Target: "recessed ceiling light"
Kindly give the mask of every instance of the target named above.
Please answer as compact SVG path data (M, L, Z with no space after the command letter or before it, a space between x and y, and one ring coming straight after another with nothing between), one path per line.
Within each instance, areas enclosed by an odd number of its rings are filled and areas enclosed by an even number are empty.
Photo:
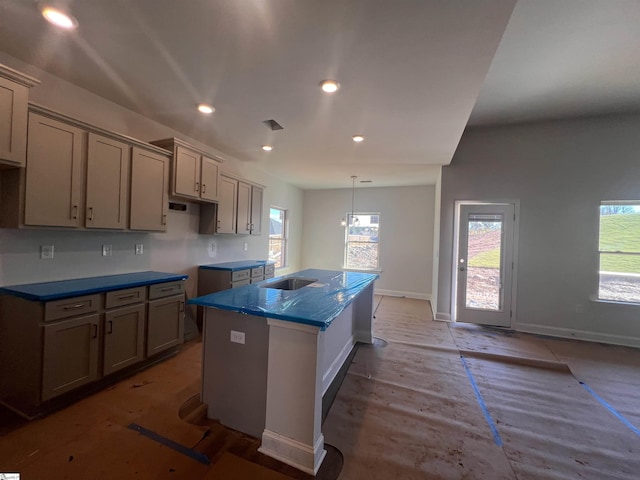
M199 109L197 110L204 114L210 114L214 112L215 110L216 109L207 104L199 104L197 108Z
M269 152L273 150L273 146L269 145L262 145L262 150Z
M326 93L333 93L337 91L340 87L340 85L337 81L333 80L323 80L320 84L322 90Z
M359 143L364 141L364 136L362 135L353 135L352 138L354 142Z
M68 30L72 30L77 28L78 24L77 20L73 16L58 9L50 6L44 6L41 11L44 18L52 24L58 27Z

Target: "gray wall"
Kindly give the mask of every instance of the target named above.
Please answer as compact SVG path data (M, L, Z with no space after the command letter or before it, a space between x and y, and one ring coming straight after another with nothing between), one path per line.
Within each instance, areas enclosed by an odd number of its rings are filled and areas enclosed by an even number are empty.
M519 253L515 320L512 325L517 330L640 346L639 306L592 301L598 287L598 241L599 205L602 200L640 200L640 116L613 116L569 121L561 121L503 127L469 128L464 134L451 165L442 168L442 184L437 315L444 319L451 313L451 282L454 210L455 200L481 200L516 199L520 201ZM584 312L577 312L577 304L584 305Z
M302 211L302 190L283 182L251 164L240 162L221 152L226 161L221 168L236 173L265 186L263 209L263 235L256 236L201 235L197 234L199 208L198 204L190 204L186 212L169 211L167 233L135 233L40 229L0 229L0 286L149 270L154 270L188 274L187 294L194 296L197 265L244 259L265 259L268 254L268 230L269 206L274 204L289 210L289 269L278 270L276 274L299 270L301 261ZM182 134L6 55L0 52L0 62L38 78L43 83L32 89L30 97L34 102L95 125L145 141L175 136L191 142L195 145L216 152L211 146L203 145ZM50 260L40 260L39 255L40 245L55 245L55 257ZM112 244L114 254L110 257L101 257L101 244ZM136 242L144 244L144 254L140 256L133 255Z
M380 278L376 283L376 292L418 298L430 299L432 282L435 186L372 188L355 188L355 212L381 213L380 238ZM352 189L331 190L309 190L304 192L303 266L307 268L321 268L337 270L343 269L345 240L345 230L339 222L351 208Z

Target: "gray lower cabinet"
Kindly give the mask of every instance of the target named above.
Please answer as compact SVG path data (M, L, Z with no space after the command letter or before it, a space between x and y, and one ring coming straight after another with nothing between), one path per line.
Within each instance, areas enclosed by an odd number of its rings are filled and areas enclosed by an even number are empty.
M105 312L104 325L104 343L103 366L103 374L107 375L144 360L144 342L146 309L144 304L131 306L116 309Z
M44 401L94 381L98 378L99 331L100 315L96 313L91 315L77 317L45 325L43 339L42 386L42 401Z
M148 308L149 308L147 338L147 356L151 356L182 343L184 324L183 319L185 307L184 293L165 298L149 301Z
M145 359L183 343L185 299L184 294L184 280L180 280L50 301L33 301L10 295L0 295L0 402L28 417L39 415L41 404L119 371L142 363Z

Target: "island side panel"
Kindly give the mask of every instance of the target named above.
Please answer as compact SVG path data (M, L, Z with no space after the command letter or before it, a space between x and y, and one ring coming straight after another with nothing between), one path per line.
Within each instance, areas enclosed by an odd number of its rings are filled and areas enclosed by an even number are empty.
M355 334L354 302L343 310L338 317L336 317L325 331L320 332L321 338L321 347L320 351L321 355L322 379L322 395L324 395L354 347L356 343L354 332Z
M324 438L321 432L322 398L322 369L321 362L323 343L319 328L287 321L269 319L270 339L266 422L259 451L312 475L316 474L326 454L324 447Z
M355 341L369 344L373 343L372 322L374 310L374 282L372 282L365 288L364 288L354 300Z
M268 358L269 342L269 329L265 318L205 307L205 317L203 337L202 400L207 406L207 418L218 420L224 425L258 438L262 435L265 426ZM231 342L231 331L245 333L245 344Z

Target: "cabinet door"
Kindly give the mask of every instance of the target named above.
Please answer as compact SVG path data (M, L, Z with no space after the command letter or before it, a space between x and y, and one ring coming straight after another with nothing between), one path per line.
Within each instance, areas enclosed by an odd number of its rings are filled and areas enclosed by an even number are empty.
M250 234L251 230L251 185L240 181L238 183L238 197L237 220L237 234Z
M146 350L147 356L151 356L172 347L182 343L183 339L184 317L184 306L185 308L184 294L164 298L157 300L149 301L148 306L147 337L147 346Z
M134 364L144 359L145 305L141 304L105 312L104 337L104 355L103 374L107 375Z
M200 195L202 200L218 201L218 189L219 165L217 161L203 156L201 160L201 190Z
M251 191L251 235L261 235L262 219L263 193L262 187L252 186Z
M183 196L194 198L199 198L200 194L200 155L190 150L177 146L175 152L173 171L173 194Z
M128 197L128 188L130 157L130 145L89 132L88 137L86 196L85 224L87 228L103 228L122 229L126 228Z
M26 154L27 130L28 87L16 83L6 78L0 77L0 162L13 166L19 167L24 166Z
M37 114L29 113L28 143L25 195L25 225L73 227L79 226L82 213L80 209L82 196L83 147L85 132L78 128Z
M216 233L236 233L237 203L237 193L238 181L220 174L219 181L219 199L217 213L217 226Z
M131 171L130 227L133 230L156 231L166 231L167 227L168 193L169 175L169 159L159 154L142 149L134 146L132 150Z
M98 356L99 314L94 314L45 325L44 332L42 390L42 400L44 401L98 379Z

